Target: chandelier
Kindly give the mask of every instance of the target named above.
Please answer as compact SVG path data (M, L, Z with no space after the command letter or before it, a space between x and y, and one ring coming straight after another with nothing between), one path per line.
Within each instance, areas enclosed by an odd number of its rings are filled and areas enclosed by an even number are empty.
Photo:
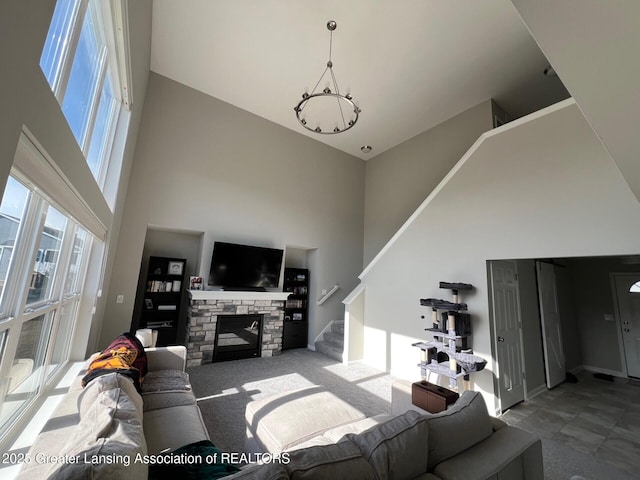
M333 31L338 27L335 21L331 20L327 24L327 28L330 32L330 39L329 58L325 69L320 78L311 92L305 91L302 95L302 99L295 107L296 116L301 125L308 130L320 134L337 134L348 130L355 125L361 111L352 98L351 94L347 91L346 95L341 94L333 70L333 64L331 59ZM324 89L316 91L326 75L327 79ZM346 112L348 120L344 117Z

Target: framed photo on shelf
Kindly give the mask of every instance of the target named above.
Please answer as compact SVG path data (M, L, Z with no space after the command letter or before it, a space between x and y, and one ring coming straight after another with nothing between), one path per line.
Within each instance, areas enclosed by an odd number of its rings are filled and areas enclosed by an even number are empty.
M153 303L151 299L150 298L146 298L145 301L145 305L146 309L150 310L153 309Z
M203 290L203 286L202 277L196 276L191 276L190 279L190 287L189 285L190 290Z
M168 274L175 275L182 275L184 266L184 262L182 261L169 261L168 264Z

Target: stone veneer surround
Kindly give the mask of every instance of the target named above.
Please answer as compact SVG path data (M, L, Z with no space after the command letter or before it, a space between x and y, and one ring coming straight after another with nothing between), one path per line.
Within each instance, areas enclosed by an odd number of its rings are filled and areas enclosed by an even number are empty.
M280 355L282 348L282 337L284 318L284 302L291 293L274 292L194 291L189 289L189 300L187 334L186 342L187 348L187 367L198 366L212 361L218 315L238 315L259 314L263 315L263 328L261 352L261 356L269 356Z

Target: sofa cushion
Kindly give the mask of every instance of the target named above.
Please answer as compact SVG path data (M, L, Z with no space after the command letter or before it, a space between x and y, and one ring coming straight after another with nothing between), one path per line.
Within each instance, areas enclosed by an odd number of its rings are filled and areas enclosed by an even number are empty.
M427 458L430 444L428 420L417 412L410 410L401 415L374 427L360 434L350 434L346 436L358 446L363 455L374 468L379 479L412 479L427 472Z
M84 414L90 410L103 392L116 389L121 389L123 394L127 396L134 406L137 417L142 423L143 406L143 402L141 397L136 388L132 379L117 373L109 373L96 378L89 383L83 390L78 399L78 409L81 419Z
M354 479L365 480L377 480L375 471L363 456L359 448L350 441L346 440L337 444L310 447L303 449L287 452L290 462L284 466L292 480L324 479L339 480L350 480Z
M196 400L194 395L190 392L174 392L171 391L167 392L159 392L143 395L144 413L153 410L168 408L180 406L196 405Z
M245 417L248 428L263 449L272 453L278 453L292 448L332 428L343 425L365 418L364 414L326 390L320 387L310 387L297 390L286 392L251 402L246 406Z
M147 373L141 386L142 395L155 392L180 391L192 391L188 373L180 370L170 369L171 370L151 371Z
M157 454L166 450L174 450L183 446L203 440L209 440L208 432L205 428L198 406L194 404L153 410L145 411L143 424L149 454Z
M241 467L241 471L225 478L225 480L288 480L289 476L287 471L283 465L279 463L270 463L266 464L252 464Z
M427 415L429 430L428 471L432 471L437 464L460 453L487 438L491 436L493 432L491 418L488 414L484 400L478 392L465 391L455 403L446 410L437 414Z
M468 472L473 471L476 478L494 478L507 480L517 478L530 478L537 478L541 480L544 476L542 463L541 444L539 439L525 431L512 426L505 426L483 441L450 459L440 463L435 467L434 472L438 477L448 480L462 480L468 478Z
M350 433L360 433L389 420L393 418L391 415L381 414L373 417L370 417L333 428L328 430L321 435L312 438L300 444L295 445L295 450L313 446L333 444L347 439L346 435Z
M148 471L147 465L142 462L134 462L137 454L147 454L146 443L137 407L126 391L126 384L122 383L125 388L113 388L100 391L93 402L88 402L89 396L80 401L83 407L80 416L80 421L63 449L64 454L70 458L80 458L79 462L64 462L49 479L104 478L146 478ZM117 378L111 377L114 385L118 383Z

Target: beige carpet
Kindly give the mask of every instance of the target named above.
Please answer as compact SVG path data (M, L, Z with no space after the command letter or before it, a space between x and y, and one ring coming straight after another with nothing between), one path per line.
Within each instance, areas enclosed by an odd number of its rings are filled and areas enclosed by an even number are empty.
M213 443L225 452L243 452L245 435L244 422L245 408L248 402L278 393L316 385L320 385L369 416L391 412L391 385L394 379L390 375L361 364L344 365L322 354L305 349L286 350L279 356L221 362L188 369L194 392Z

